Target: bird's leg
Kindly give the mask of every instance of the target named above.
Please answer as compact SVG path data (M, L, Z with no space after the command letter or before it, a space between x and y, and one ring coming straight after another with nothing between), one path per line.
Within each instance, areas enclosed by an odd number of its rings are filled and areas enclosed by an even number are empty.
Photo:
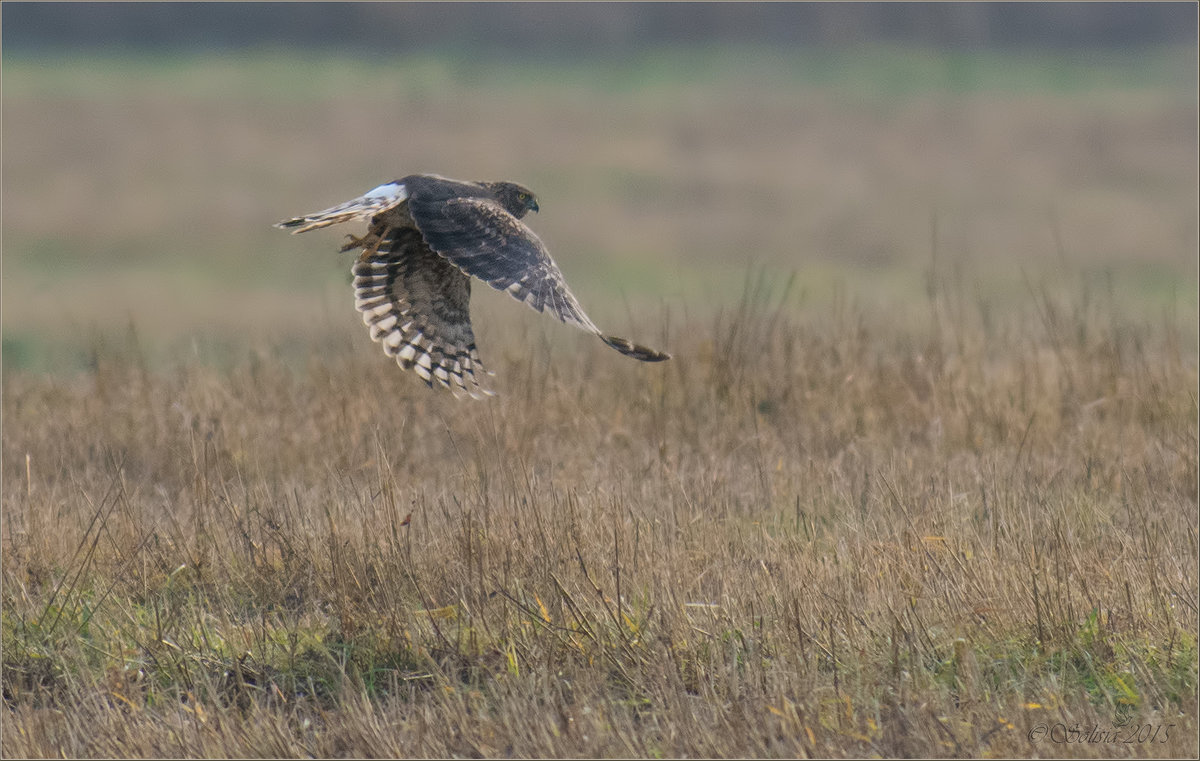
M339 250L343 252L362 247L364 255L375 252L382 241L382 234L385 228L379 223L378 219L373 219L365 235L361 237L354 236L353 234L348 234L349 241Z
M341 247L340 252L344 252L359 248L367 248L371 234L369 233L366 235L361 237L357 237L351 234L346 236L349 240L346 244Z

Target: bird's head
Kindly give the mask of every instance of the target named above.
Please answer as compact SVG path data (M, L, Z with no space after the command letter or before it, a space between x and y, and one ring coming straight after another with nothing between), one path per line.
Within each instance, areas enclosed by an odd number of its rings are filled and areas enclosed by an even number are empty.
M530 211L538 212L539 208L537 199L534 193L528 189L518 184L506 182L500 182L493 185L494 190L498 199L503 207L516 218L520 219Z

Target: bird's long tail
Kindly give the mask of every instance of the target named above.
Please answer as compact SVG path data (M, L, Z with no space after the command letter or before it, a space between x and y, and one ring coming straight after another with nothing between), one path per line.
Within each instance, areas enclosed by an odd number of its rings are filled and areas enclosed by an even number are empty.
M636 344L624 338L599 334L600 338L608 345L623 354L644 362L657 362L669 359L672 355L657 351L641 345Z
M293 234L300 233L358 219L369 219L375 215L405 201L408 196L405 186L397 182L392 182L378 187L359 197L325 210L308 215L281 221L274 226L284 229L292 229Z

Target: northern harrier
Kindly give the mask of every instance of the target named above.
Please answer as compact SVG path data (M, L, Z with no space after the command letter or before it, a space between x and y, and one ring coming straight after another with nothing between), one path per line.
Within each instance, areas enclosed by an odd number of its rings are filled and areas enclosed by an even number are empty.
M357 306L372 336L403 369L413 369L431 388L435 381L441 386L476 397L493 393L482 387L475 373L486 373L477 352L469 313L470 277L476 277L498 290L506 291L540 313L545 309L560 320L590 332L621 353L646 362L664 361L669 355L603 333L585 314L541 240L521 220L529 210L538 211L536 196L526 188L509 182L461 182L434 175L412 175L380 186L358 198L317 213L280 222L275 226L299 233L353 220L370 220L366 236L353 237L341 250L363 249L352 269Z

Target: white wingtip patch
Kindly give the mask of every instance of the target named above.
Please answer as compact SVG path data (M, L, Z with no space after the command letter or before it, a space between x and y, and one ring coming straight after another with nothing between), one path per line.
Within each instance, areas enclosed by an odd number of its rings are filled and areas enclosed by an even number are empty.
M386 302L375 305L373 301L366 301L355 305L364 315L364 319L368 321L381 318L392 311L392 306Z
M390 314L375 323L373 327L377 328L381 332L386 332L391 330L398 321L398 317L394 314Z

